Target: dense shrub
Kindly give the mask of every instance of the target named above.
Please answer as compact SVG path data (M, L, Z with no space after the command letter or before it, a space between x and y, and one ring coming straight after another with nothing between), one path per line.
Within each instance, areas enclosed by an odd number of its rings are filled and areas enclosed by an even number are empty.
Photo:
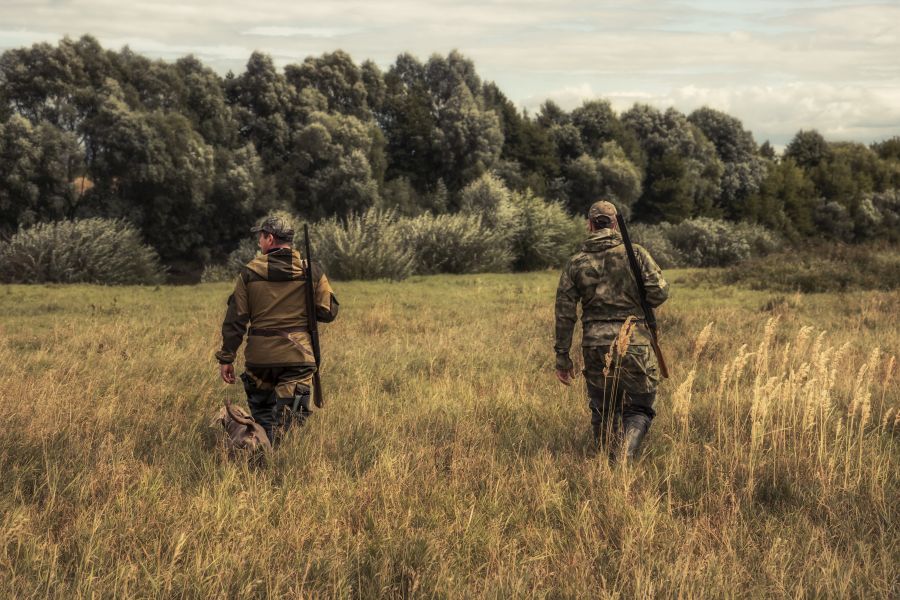
M486 226L479 215L461 213L438 215L426 214L413 219L401 220L397 223L404 245L412 251L415 258L415 272L419 274L497 272L508 271L513 261L513 256L508 237L502 230Z
M507 225L514 233L512 248L515 256L514 268L521 271L534 270L560 266L576 251L586 236L586 225L583 219L570 216L561 204L544 200L527 191L514 194L512 199L514 211L510 221ZM500 227L505 227L501 222Z
M163 282L165 274L156 251L143 243L137 230L128 221L94 218L81 220L40 223L28 229L20 229L9 241L0 243L0 280L11 283L45 283L152 284Z
M629 227L629 233L633 242L642 246L649 251L651 255L660 267L664 269L682 267L688 262L679 249L675 247L668 237L668 232L672 226L666 222L658 225L636 224Z
M900 190L890 190L885 192L873 194L868 198L880 217L879 230L880 234L890 241L895 242L900 240Z
M789 292L799 291L804 293L858 290L900 290L900 256L895 249L873 245L847 245L840 243L820 245L802 250L793 250L789 253L776 253L766 257L753 259L724 271L723 278L725 283L746 285L752 288Z
M513 192L509 190L501 179L492 173L486 173L460 191L458 203L462 212L481 216L485 226L509 228L513 223L511 222L517 211L513 204Z
M394 212L369 209L367 212L344 219L331 218L315 225L315 236L314 259L323 263L329 276L338 279L402 279L414 273L415 257L412 249L406 244L397 222L398 218Z
M701 267L720 267L732 265L747 259L756 254L764 254L772 251L779 247L780 243L777 237L761 226L746 224L738 225L730 222L705 218L696 218L672 225L665 229L667 238L684 258L684 266Z

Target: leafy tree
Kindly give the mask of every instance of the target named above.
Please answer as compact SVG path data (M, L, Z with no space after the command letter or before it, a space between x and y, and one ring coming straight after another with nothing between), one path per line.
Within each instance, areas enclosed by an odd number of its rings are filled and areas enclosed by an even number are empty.
M352 116L316 112L311 115L308 123L295 133L292 142L292 154L286 172L293 174L290 183L294 193L290 208L309 219L363 212L375 204L378 197L378 187L368 158L371 153L373 141L370 130L364 123Z
M366 90L366 100L369 108L375 115L382 114L386 95L386 87L383 74L377 65L370 60L366 60L362 64L360 69L362 80Z
M548 129L554 125L566 125L571 123L571 116L562 109L558 104L551 100L547 100L541 105L539 113L537 117L537 123L542 127Z
M387 90L384 113L380 119L385 131L389 160L388 179L406 176L421 194L433 191L436 179L441 179L453 193L492 167L499 158L503 142L503 137L497 115L493 111L485 110L481 92L481 83L471 62L454 51L446 58L435 55L424 66L408 54L401 55L385 77Z
M721 179L724 168L712 144L697 127L690 123L683 114L672 108L662 112L649 106L636 104L633 108L622 114L622 123L639 139L647 161L642 195L635 207L636 216L654 222L662 220L676 222L691 216L718 216L714 205L721 192Z
M640 164L641 156L638 141L635 136L624 127L613 110L608 100L592 100L585 102L571 113L571 122L579 131L585 150L593 156L598 157L602 155L604 144L613 141L625 151L630 160Z
M492 167L499 157L503 142L503 137L496 114L491 111L483 111L466 85L460 83L439 114L437 123L439 131L437 141L441 159L441 176L451 191L459 190L467 183L475 179Z
M524 115L520 115L518 111L493 82L484 85L483 94L485 101L485 108L497 114L503 135L503 143L501 157L507 163L501 166L501 161L495 164L495 169L506 174L505 180L518 189L529 187L540 193L546 188L546 181L559 176L560 166L553 144L546 130ZM530 172L535 177L527 177Z
M385 76L385 99L382 113L377 117L385 136L388 160L386 179L406 178L419 193L424 193L434 185L435 175L440 170L440 156L434 140L434 135L437 128L437 119L432 110L431 98L424 80L424 66L409 54L401 54Z
M207 143L220 147L234 148L238 146L237 126L227 102L222 81L213 70L203 65L198 59L191 55L175 61L174 68L179 84L179 109L191 122L193 128L201 134Z
M881 159L885 160L900 161L900 136L895 136L884 141L872 144L871 148Z
M350 56L342 50L324 54L320 57L307 57L301 65L288 65L285 69L285 77L298 91L311 86L326 99L329 112L336 112L352 116L364 121L369 120L372 116L368 101L368 89L361 69L355 65ZM373 84L370 71L369 84Z
M738 220L744 211L743 206L749 196L758 191L760 183L766 175L765 164L760 156L752 134L744 129L742 123L737 119L720 111L705 107L693 112L687 119L699 128L715 147L716 152L724 167L719 198L716 203L728 218Z
M791 159L800 167L807 170L813 169L821 163L829 158L831 154L831 150L828 144L820 133L815 130L800 130L794 137L785 149L784 156L785 159Z
M240 139L254 144L269 172L279 171L289 157L292 131L293 127L305 117L309 107L301 103L299 94L275 68L271 57L254 51L247 64L246 71L239 76L226 79L225 86L226 96L237 120Z
M805 173L790 157L777 163L771 161L767 166L767 174L760 184L759 190L748 198L745 210L744 218L756 221L771 228L784 232L791 239L814 234L816 230L814 216L818 200L814 184Z
M22 116L14 115L5 123L0 123L0 232L8 233L22 226L30 226L41 221L56 220L73 216L79 197L71 184L83 165L83 155L74 135L60 129L45 121L35 126Z

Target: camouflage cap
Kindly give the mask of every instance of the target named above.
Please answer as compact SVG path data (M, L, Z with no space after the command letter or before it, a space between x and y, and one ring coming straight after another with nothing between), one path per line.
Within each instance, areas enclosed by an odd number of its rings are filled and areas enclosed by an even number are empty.
M284 218L276 216L272 216L265 219L258 225L250 229L252 234L261 232L268 233L278 238L290 241L293 239L294 231L289 222Z
M610 202L601 200L592 204L588 212L588 218L592 220L599 218L604 217L614 221L617 214L617 208Z

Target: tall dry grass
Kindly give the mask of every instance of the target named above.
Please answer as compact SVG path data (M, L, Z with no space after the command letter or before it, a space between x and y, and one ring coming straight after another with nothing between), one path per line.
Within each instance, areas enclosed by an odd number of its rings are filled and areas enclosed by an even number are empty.
M552 375L552 304L556 274L414 278L402 283L347 283L337 286L343 313L324 333L326 405L298 435L292 435L265 470L226 460L207 420L225 397L240 399L240 390L217 382L213 358L228 285L162 288L0 287L0 410L4 416L0 443L0 594L9 597L672 597L896 597L900 591L898 533L900 389L896 373L900 295L893 293L800 296L781 304L766 293L686 287L675 271L673 299L659 312L673 378L662 386L645 454L637 467L612 466L590 447L589 418L583 389L561 387Z

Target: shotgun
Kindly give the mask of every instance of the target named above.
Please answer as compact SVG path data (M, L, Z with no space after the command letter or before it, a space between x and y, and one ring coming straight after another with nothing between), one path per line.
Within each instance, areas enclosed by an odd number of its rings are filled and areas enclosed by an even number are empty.
M306 294L308 329L310 335L316 368L313 377L313 398L315 405L321 409L324 405L324 398L322 392L319 370L321 363L321 359L316 310L314 287L312 271L312 260L310 242L308 230L308 225L304 223L304 240L306 263ZM294 410L298 408L296 400Z
M658 330L654 311L647 302L646 293L642 272L629 236L624 218L621 214L616 214L616 218L620 232L622 236L632 273L636 281L640 303L651 338L651 344L659 365L660 373L663 378L669 378L669 372L658 341Z

